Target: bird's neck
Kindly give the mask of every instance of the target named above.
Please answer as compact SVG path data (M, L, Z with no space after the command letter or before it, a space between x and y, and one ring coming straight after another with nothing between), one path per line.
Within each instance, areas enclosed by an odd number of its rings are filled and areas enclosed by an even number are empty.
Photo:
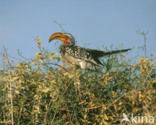
M62 44L59 48L61 55L64 56L66 52L66 49L69 47L75 46L73 45L68 45Z

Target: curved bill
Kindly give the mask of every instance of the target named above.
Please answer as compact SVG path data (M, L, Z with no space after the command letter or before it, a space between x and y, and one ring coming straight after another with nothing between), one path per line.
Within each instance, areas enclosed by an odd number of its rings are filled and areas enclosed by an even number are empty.
M55 39L57 39L63 41L63 42L67 40L67 38L63 33L57 32L53 34L49 37L49 42L50 42Z

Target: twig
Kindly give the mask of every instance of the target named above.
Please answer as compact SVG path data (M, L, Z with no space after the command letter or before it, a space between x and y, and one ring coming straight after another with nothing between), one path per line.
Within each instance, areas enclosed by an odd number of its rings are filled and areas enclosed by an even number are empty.
M128 94L134 91L128 91L130 92L126 92L115 100L111 103L109 104L105 110L112 106L114 104L119 100ZM99 106L88 108L89 110L94 109L100 108L106 105L101 105ZM139 91L141 89L136 90Z
M67 69L60 65L55 63L42 63L45 64L51 64L57 66L61 68L67 72L69 72Z
M10 69L11 65L9 61L7 51L5 47L3 48L4 50L4 56L3 54L4 58L6 58L7 65L8 69L9 77L10 81L9 79L9 84L10 88L9 89L10 95L11 109L11 119L12 125L14 125L14 120L13 116L14 118L13 109L13 101L12 88L11 75L11 73L9 69Z
M59 22L55 20L53 22L59 26L62 32L66 32L65 31L63 27L64 24L57 23Z

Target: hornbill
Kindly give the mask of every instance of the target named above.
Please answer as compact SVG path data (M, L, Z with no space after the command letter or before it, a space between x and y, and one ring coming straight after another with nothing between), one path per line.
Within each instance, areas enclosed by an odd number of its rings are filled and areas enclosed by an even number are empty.
M78 66L82 69L86 69L90 67L91 66L103 66L99 59L102 57L114 54L124 52L126 52L132 49L126 49L110 51L107 52L99 50L93 49L85 48L78 46L75 45L75 40L73 36L69 33L65 33L57 32L50 36L49 41L50 42L55 39L61 40L64 43L59 47L61 55L64 61L65 61L74 65Z

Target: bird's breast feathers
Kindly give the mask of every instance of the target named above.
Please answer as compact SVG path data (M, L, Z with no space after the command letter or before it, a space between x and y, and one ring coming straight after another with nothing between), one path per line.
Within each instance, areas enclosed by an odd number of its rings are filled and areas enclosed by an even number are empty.
M92 66L91 63L88 62L84 60L77 58L74 57L67 54L66 53L63 57L63 59L72 64L75 65L79 66L81 69L85 69L91 66Z

